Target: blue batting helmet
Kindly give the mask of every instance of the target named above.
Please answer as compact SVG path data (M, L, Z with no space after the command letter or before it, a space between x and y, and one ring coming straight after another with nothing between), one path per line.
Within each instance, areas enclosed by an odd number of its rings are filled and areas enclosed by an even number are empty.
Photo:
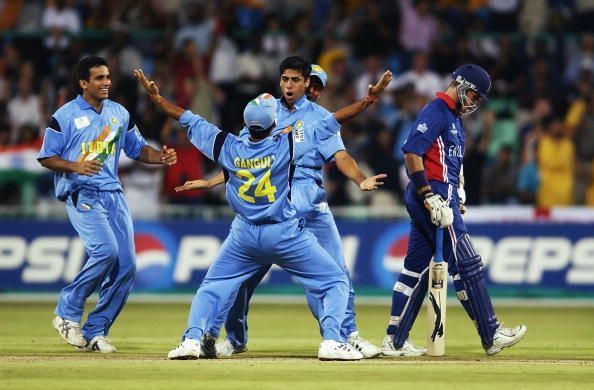
M452 78L457 82L464 85L479 94L484 101L488 101L487 95L491 86L491 80L489 74L480 66L473 64L464 64L452 73Z

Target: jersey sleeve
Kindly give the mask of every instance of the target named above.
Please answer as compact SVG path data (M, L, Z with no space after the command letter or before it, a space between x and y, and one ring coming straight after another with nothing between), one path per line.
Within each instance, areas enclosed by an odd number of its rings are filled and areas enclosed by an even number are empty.
M61 156L64 150L65 140L66 136L63 134L62 127L56 117L52 116L48 125L45 132L42 146L38 154L38 160L55 156Z
M315 144L318 151L327 163L337 151L346 150L340 134L340 130L341 126L332 113L330 113L323 118L314 122L309 126L314 126Z
M200 116L192 113L192 112L188 110L180 117L179 122L181 126L188 128L188 137L192 144L197 147L200 151L210 159L217 163L224 143L227 137L234 137L233 135L223 131Z
M443 131L446 121L446 117L444 113L437 109L428 106L423 110L421 112L410 130L407 138L402 147L402 151L406 153L412 153L421 156L426 153Z
M124 151L126 155L132 159L138 159L143 148L146 144L146 140L142 136L139 131L136 125L130 116L129 119L126 132L124 136Z

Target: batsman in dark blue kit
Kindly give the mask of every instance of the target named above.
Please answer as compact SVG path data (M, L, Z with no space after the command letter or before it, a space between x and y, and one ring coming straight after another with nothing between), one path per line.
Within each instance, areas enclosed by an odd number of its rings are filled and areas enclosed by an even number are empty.
M382 344L382 353L391 356L420 356L426 354L426 349L416 347L408 340L409 332L418 314L428 288L428 267L436 247L436 226L444 229L443 256L448 263L458 298L477 328L483 347L488 355L492 355L519 342L526 332L526 327L522 325L512 328L502 328L495 314L485 282L483 262L471 243L462 215L465 201L462 172L465 138L461 117L473 113L486 98L492 82L488 73L477 65L465 64L452 73L453 79L445 93L438 92L436 98L422 109L402 148L405 154L405 162L410 181L405 192L405 204L411 219L409 242L403 270L393 290L391 313L387 334Z

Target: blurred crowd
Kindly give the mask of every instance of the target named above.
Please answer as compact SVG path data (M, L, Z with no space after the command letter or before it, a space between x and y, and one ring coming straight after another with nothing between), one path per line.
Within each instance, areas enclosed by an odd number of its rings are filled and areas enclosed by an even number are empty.
M184 132L151 105L138 88L131 70L141 67L176 104L191 109L226 130L237 132L241 127L243 105L262 90L279 95L279 62L288 55L302 55L323 67L330 79L318 103L332 111L366 95L368 84L375 82L386 68L392 71L395 78L381 100L359 117L343 125L342 138L364 172L389 174L384 190L373 194L358 192L331 164L325 168L325 185L332 205L370 204L385 205L400 204L406 180L400 147L419 110L450 82L449 73L463 63L477 63L489 71L493 80L489 103L466 119L465 181L469 204L532 204L544 207L585 204L594 206L594 23L594 0L434 0L339 0L211 0L46 0L0 0L0 154L28 146L38 147L50 114L76 94L75 64L84 55L97 54L108 59L113 85L109 96L129 109L143 135L155 145L166 144L177 149L180 163L164 171L123 160L121 177L132 205L183 203L221 204L223 191L174 193L173 187L189 179L211 176L218 170L190 145ZM35 182L36 199L51 198L53 192L50 174L40 173ZM0 179L0 204L21 203L12 182ZM1 163L0 174L10 168Z

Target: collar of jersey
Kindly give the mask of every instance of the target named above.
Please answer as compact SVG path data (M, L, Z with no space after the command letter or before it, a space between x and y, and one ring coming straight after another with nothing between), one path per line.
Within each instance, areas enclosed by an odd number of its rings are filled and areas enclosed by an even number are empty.
M295 110L299 110L305 106L309 101L307 99L305 95L303 95L299 100L294 103ZM287 108L284 96L280 99L281 105L281 109L286 110L284 111L289 111L288 106Z
M77 103L80 109L84 110L89 109L93 109L91 110L95 111L93 107L79 94L75 100ZM108 100L106 99L102 101L105 103Z
M449 109L453 111L456 109L456 104L452 98L446 94L442 92L437 92L436 95L437 98L440 99L445 102Z

